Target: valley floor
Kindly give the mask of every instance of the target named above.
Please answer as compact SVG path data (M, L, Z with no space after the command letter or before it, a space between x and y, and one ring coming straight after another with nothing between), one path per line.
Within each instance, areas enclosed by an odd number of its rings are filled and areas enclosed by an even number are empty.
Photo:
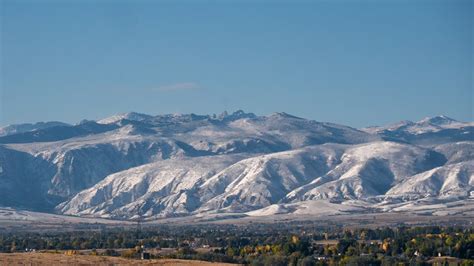
M218 214L201 217L191 216L174 218L160 219L149 221L143 221L142 227L150 227L164 225L186 226L189 225L206 225L210 224L221 225L271 224L278 223L311 222L323 226L340 225L346 227L359 228L363 227L368 228L373 228L387 226L426 226L433 225L456 226L465 226L469 227L473 225L474 217L474 213L471 206L471 210L456 214L456 212L447 215L434 215L414 212L370 213L360 213L329 215L301 215L289 214L262 216L244 216L237 214ZM39 232L44 231L64 231L88 230L93 231L102 230L108 228L136 228L136 222L93 218L88 218L58 215L24 211L7 210L9 215L1 215L7 213L0 208L0 232L33 231Z

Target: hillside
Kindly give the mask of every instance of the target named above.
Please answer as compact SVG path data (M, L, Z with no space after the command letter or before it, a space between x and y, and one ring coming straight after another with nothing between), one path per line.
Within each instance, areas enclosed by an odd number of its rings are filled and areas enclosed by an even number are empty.
M0 206L61 214L120 219L136 219L138 215L147 219L224 213L248 216L276 215L280 213L333 214L352 212L391 212L401 208L418 210L425 205L431 210L438 203L437 212L456 202L462 204L474 198L474 124L459 121L443 116L427 118L417 122L405 121L388 126L358 129L326 122L318 122L280 113L263 116L238 111L231 114L211 115L180 114L154 116L136 113L125 113L95 121L86 121L73 125L55 122L2 128L0 139L0 192L4 195L0 200ZM468 205L459 211L470 210Z

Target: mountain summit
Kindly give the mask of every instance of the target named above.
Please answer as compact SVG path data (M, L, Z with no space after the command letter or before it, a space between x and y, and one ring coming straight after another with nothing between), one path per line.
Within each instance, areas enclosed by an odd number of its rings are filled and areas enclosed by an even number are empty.
M447 125L455 123L459 123L459 121L453 119L443 115L439 115L441 116L428 117L423 119L418 122L418 124L435 125L440 126Z

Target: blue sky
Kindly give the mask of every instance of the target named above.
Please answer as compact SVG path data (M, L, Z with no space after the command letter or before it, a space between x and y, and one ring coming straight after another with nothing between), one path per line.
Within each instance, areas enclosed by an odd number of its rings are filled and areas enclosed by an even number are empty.
M167 1L163 2L141 1L18 1L0 0L1 23L0 124L54 120L76 123L83 118L95 119L123 112L134 111L152 114L171 113L190 113L209 114L240 109L262 115L280 111L320 121L329 121L359 127L392 122L404 119L418 120L426 116L444 114L460 120L473 120L473 1L407 1L277 1Z

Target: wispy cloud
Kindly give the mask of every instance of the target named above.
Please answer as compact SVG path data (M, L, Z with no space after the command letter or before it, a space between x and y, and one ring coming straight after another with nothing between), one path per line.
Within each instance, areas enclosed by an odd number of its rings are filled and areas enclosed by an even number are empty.
M194 82L181 82L183 83L179 83L161 86L155 89L158 91L179 91L192 90L196 90L202 88L198 83Z

